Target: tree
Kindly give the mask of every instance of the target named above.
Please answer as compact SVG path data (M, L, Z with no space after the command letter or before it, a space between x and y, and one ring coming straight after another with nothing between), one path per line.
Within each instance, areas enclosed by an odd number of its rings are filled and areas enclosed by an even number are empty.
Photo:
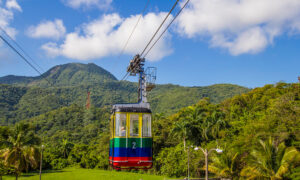
M238 179L240 170L241 159L241 155L237 152L236 152L225 150L223 153L216 156L211 157L212 161L213 161L209 166L209 171L213 172L214 173L218 176L222 178Z
M156 154L164 147L168 146L174 142L172 141L168 142L168 138L172 127L172 121L168 118L162 113L156 113L153 117L152 125L153 147L153 153Z
M21 173L21 172L25 170L28 171L29 167L36 168L38 167L38 162L40 155L39 151L36 147L36 145L40 145L40 140L33 132L29 125L21 123L16 125L14 129L10 133L6 143L7 143L7 148L3 149L2 155L4 162L5 166L11 166L13 167L15 171L16 179L18 179L18 177Z
M0 150L4 148L8 145L7 139L8 139L10 133L10 129L8 127L4 126L0 126Z
M6 174L7 174L8 169L5 165L2 159L0 159L0 180L2 180L2 176Z
M171 130L171 134L172 134L176 137L180 138L181 139L182 137L184 147L184 151L186 147L186 139L188 135L188 127L189 129L188 122L183 120L181 121L179 121L175 123L173 129Z
M275 142L271 137L266 141L259 140L259 148L253 150L250 155L248 161L248 165L242 170L241 175L250 179L260 179L267 178L273 180L277 179L281 179L292 169L297 165L299 165L300 159L300 154L295 147L286 147L283 142L276 146Z
M182 145L180 142L180 144L174 147L171 147L162 149L156 158L156 166L159 166L160 168L159 170L160 174L166 175L170 177L174 177L172 176L179 177L185 175L186 175L187 169L187 153L182 149Z
M214 108L212 112L209 117L210 117L209 129L210 135L215 139L220 137L221 136L222 136L220 132L221 132L228 126L225 120L224 119L224 115L221 111L216 108Z
M3 149L7 144L7 140L9 136L9 132L10 132L8 127L0 126L0 155L2 154ZM0 156L0 180L2 180L2 176L6 174L7 174L8 168L9 167L5 166L4 162L2 157Z
M171 130L171 134L178 138L183 140L184 150L185 150L186 145L186 141L187 139L198 138L199 133L198 132L198 127L203 115L203 111L200 107L199 109L200 106L190 106L188 107L183 109L173 118L176 120L173 124L173 128Z
M63 139L62 142L62 149L64 157L65 158L67 158L69 154L74 146L74 144L73 144L66 139Z

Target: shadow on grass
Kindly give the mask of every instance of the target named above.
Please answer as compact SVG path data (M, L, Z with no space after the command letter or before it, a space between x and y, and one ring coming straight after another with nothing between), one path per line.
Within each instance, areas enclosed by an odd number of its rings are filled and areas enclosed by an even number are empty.
M19 177L28 177L35 176L37 174L23 174Z
M43 172L42 170L42 175L45 174L58 173L69 172L71 171L65 170L44 170ZM35 176L39 175L39 171L31 171L33 172L26 173L22 173L21 176L18 177L28 177ZM14 177L14 175L9 175L12 176Z
M45 170L41 172L43 173L42 174L56 173L71 172L67 170ZM38 173L39 175L39 172Z
M46 174L57 173L72 172L69 170L65 170L65 169L63 170L43 170L42 172L42 176ZM29 177L27 178L34 176L39 176L39 171L31 171L27 173L22 173L19 177L19 178L22 177L26 178ZM2 176L5 178L6 177L15 178L15 175L13 174L11 174L9 175Z

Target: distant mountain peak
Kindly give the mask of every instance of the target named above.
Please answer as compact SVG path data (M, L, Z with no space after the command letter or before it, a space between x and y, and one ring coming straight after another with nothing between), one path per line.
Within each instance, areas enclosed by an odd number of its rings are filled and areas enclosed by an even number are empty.
M55 67L50 70L50 74L53 74L57 72L61 67L62 66L57 66Z
M57 65L51 68L47 71L41 76L33 77L15 76L9 75L11 76L0 77L0 84L15 84L19 85L38 86L49 86L48 82L44 80L44 78L51 82L54 86L73 86L85 84L92 84L111 81L117 81L117 78L109 72L93 63L84 64L80 63L69 63L67 64Z

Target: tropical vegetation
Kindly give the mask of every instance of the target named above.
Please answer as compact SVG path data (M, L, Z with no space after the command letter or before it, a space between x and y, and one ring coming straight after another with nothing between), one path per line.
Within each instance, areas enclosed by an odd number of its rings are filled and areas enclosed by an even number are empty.
M140 172L173 177L187 177L187 161L190 159L190 172L192 177L205 177L205 166L203 151L194 150L195 146L207 149L218 148L222 149L224 153L218 154L213 150L209 156L209 177L215 177L233 179L299 179L300 167L300 84L279 82L239 94L217 102L206 96L196 95L192 98L198 97L197 103L181 108L185 100L186 92L178 93L183 100L181 106L171 106L171 110L164 112L164 108L154 111L152 128L153 136L153 147L154 165L151 170ZM83 168L111 170L108 164L108 154L109 132L108 121L110 114L110 106L97 106L92 97L92 106L88 109L81 103L68 101L69 104L49 107L59 101L54 94L49 93L56 88L42 87L46 89L28 86L24 87L6 85L2 85L8 88L16 88L9 98L0 95L2 107L12 125L6 126L1 126L0 131L1 166L0 170L1 174L18 174L35 169L39 159L35 156L39 154L38 148L41 144L45 145L43 163L43 169L57 170L72 166ZM18 115L14 114L25 106L27 100L33 104L26 105L38 109L36 114L32 111L26 110ZM29 91L40 92L42 96L28 96L33 100L25 99L24 95L19 96L16 94ZM158 86L155 96L159 97L159 92L168 96L168 91L163 86ZM157 107L164 107L165 101L157 102L154 97L149 101ZM15 151L22 152L20 158L7 158L10 153L14 157ZM24 117L23 120L11 121L13 117ZM37 108L33 102L45 105ZM189 91L187 87L178 87L186 90L183 91ZM175 95L169 85L169 88L172 92L169 96ZM110 94L114 99L119 97ZM169 113L178 108L175 113ZM15 104L10 107L6 104ZM31 112L29 117L26 112ZM39 97L43 97L40 103ZM27 132L21 130L27 128ZM18 163L18 159L23 163ZM2 89L6 93L11 93L6 91ZM14 100L19 98L23 100Z

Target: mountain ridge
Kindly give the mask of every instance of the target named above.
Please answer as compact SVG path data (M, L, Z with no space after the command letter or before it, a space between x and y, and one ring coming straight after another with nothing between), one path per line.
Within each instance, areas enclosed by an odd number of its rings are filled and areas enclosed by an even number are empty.
M0 77L0 84L10 84L28 86L34 86L49 87L48 80L52 86L63 86L72 85L70 86L78 85L84 83L92 83L97 82L92 80L103 81L117 81L117 78L109 72L93 63L84 64L80 63L69 63L67 64L57 65L51 68L40 76L19 76L11 75Z
M87 96L87 92L91 92L91 102L93 106L100 108L110 108L112 104L121 103L133 103L137 102L137 92L138 84L133 82L125 81L119 81L110 73L104 69L94 64L83 64L74 63L55 66L44 73L47 80L55 85L50 87L48 83L39 76L35 77L26 77L16 78L13 76L4 77L0 78L0 124L13 124L21 120L33 117L56 109L74 104L81 106L85 105ZM157 85L149 94L148 100L154 113L160 113L171 114L182 108L196 103L203 98L209 98L212 103L218 103L235 95L244 93L249 91L249 89L241 86L228 84L218 84L210 86L190 87L186 87L170 84ZM4 81L8 77L16 79L12 79ZM11 84L2 84L6 82Z

